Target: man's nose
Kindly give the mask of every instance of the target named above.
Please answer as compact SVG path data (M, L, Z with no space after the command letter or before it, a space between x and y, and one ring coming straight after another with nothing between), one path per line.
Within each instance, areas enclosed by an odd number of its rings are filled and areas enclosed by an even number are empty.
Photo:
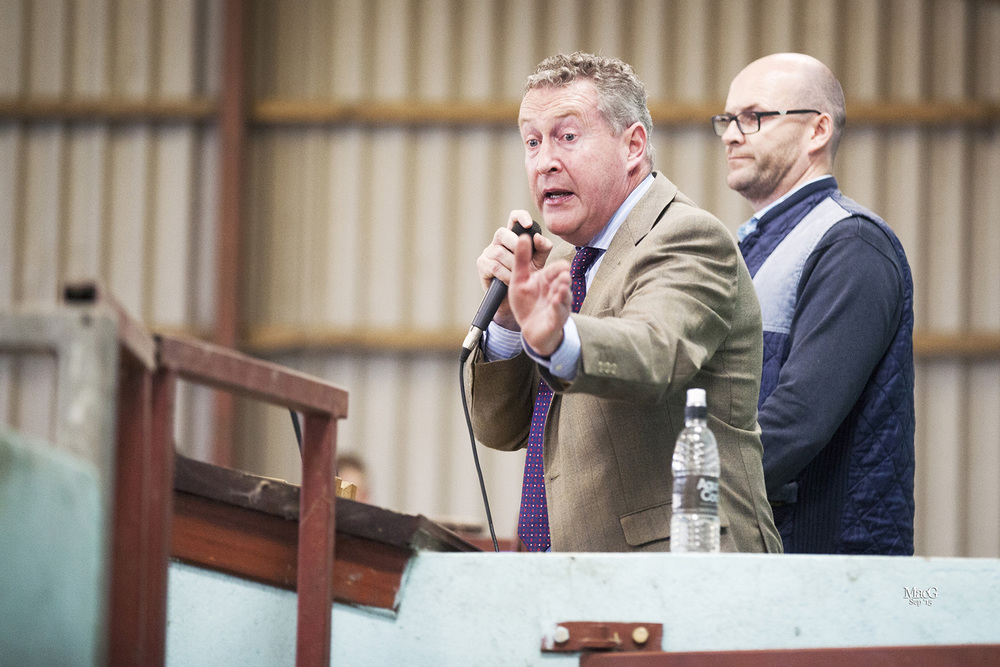
M536 156L535 167L538 173L543 174L558 171L560 163L556 154L555 148L551 142L543 142L540 146Z
M726 130L721 137L722 141L727 144L734 143L742 143L745 136L739 128L735 119L732 119L729 123Z

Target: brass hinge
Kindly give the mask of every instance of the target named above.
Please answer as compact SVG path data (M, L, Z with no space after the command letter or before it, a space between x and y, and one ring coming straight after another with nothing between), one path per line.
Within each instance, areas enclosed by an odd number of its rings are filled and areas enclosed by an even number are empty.
M662 651L662 623L588 622L560 622L543 635L541 648L542 652L574 652L586 650L613 651Z

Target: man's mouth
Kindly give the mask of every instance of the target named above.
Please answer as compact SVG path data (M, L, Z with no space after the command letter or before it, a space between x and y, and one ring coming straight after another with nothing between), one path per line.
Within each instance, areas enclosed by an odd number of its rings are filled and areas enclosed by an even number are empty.
M543 198L544 203L558 203L573 195L573 192L565 190L549 190L544 193Z

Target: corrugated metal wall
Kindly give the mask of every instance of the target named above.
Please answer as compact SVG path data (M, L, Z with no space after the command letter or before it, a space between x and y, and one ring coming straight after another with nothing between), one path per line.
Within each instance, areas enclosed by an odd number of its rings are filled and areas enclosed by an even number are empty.
M12 304L49 305L56 303L61 283L99 278L136 318L172 329L205 328L212 316L217 144L214 127L183 119L152 122L115 111L161 101L199 99L217 94L220 6L195 0L137 2L41 0L0 2L0 101L56 105L60 102L86 102L90 111L67 121L45 116L6 114L0 121L0 309ZM40 398L45 392L10 393L9 385L53 387L54 361L29 358L22 360L0 359L1 415L25 430L45 435L51 416L51 402ZM179 403L184 440L197 431L193 424L207 421L204 392L185 389Z
M650 92L658 168L735 230L751 211L725 184L722 146L702 117L722 107L731 77L758 55L785 50L806 51L829 63L841 78L849 103L848 129L835 170L845 193L877 210L897 230L909 254L917 289L917 329L945 336L945 353L924 350L918 364L918 554L1000 556L1000 365L994 347L984 355L955 353L971 331L1000 336L999 130L994 112L1000 99L1000 3L992 0L621 0L402 0L283 2L267 0L250 5L252 118L243 248L247 349L333 381L351 392L351 416L340 427L341 448L361 453L369 464L374 503L402 511L478 521L483 515L458 390L458 347L481 297L474 260L511 209L529 206L515 118L524 78L541 58L558 50L583 49L617 55L633 64ZM165 119L34 119L9 113L0 118L0 305L54 302L63 280L99 276L136 316L154 326L200 331L212 328L218 147L214 123L194 112ZM88 99L148 102L213 100L219 91L222 8L217 0L6 1L0 4L0 103ZM257 472L298 481L298 456L288 414L244 404L237 463ZM51 369L45 359L0 360L0 418L44 434ZM521 456L481 452L498 533L513 535L520 487ZM209 451L210 399L203 392L184 392L178 446L196 454Z

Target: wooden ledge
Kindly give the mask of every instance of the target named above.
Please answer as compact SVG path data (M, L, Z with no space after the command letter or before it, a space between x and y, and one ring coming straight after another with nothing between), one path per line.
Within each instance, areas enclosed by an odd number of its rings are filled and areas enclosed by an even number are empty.
M286 482L212 465L177 455L171 546L171 556L183 562L289 590L296 589L297 568L299 487ZM403 574L415 551L471 552L480 549L423 516L406 515L340 497L336 502L336 532L333 580L333 593L335 601L395 611L398 607Z

